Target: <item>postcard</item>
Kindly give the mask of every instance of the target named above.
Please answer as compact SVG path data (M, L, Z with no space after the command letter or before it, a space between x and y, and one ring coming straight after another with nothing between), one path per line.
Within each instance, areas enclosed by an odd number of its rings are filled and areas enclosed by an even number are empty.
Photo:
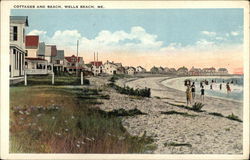
M49 1L2 1L1 6L1 130L1 158L6 159L188 159L249 159L249 6L247 2L189 1L185 2L159 1Z

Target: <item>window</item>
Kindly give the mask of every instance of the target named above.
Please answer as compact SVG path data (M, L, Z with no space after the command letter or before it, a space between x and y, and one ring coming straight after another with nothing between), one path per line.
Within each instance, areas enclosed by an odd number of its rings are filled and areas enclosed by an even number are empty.
M16 41L18 40L18 32L17 28L18 30L17 26L14 26L13 29L13 40Z

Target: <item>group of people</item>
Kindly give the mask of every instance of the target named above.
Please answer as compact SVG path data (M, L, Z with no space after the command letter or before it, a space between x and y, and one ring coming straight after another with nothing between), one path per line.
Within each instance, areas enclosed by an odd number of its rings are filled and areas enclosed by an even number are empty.
M190 106L195 99L195 93L196 91L195 82L190 83L192 82L189 79L187 82L186 80L184 85L187 86L186 92L187 106L190 104ZM200 84L200 89L201 87L200 93L200 97L202 102L204 102L205 91L203 83L205 83L205 85L209 85L208 81L206 79L205 81L201 81ZM231 92L231 88L229 84L229 81L228 83L227 81L226 86L227 93ZM213 83L217 81L212 80L212 83L210 85L210 89L213 90ZM222 83L220 83L219 88L221 91L222 89ZM223 82L224 84L224 81Z
M190 84L186 85L187 87L186 92L187 106L190 104L191 105L193 100L195 99L195 93L196 89L195 86L195 82L193 82L191 86ZM202 86L201 89L201 98L203 102L204 100L204 92L205 94L204 86Z

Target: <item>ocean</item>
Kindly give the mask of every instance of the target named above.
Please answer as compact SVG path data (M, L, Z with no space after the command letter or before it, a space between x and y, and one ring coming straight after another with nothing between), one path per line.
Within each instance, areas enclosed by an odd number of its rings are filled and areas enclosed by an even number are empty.
M162 84L168 87L183 91L186 91L186 87L183 82L187 79L191 80L191 82L195 82L196 94L200 94L201 90L200 83L202 81L208 81L208 85L203 84L205 91L205 96L210 96L215 97L232 100L239 101L243 101L243 88L244 80L243 76L220 76L197 76L193 77L184 77L169 79L162 82ZM231 92L227 93L226 85L229 81L230 89L231 87ZM222 88L220 91L220 84L222 84ZM212 83L212 89L210 89L211 85Z

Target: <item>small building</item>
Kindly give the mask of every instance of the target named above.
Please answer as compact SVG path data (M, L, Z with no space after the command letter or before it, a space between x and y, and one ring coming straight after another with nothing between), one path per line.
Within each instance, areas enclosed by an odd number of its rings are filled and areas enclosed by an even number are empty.
M25 30L27 26L28 28L28 17L26 16L10 16L10 40L10 50L9 54L10 58L9 73L10 77L23 77L24 75L25 55L26 54L25 47Z
M90 61L91 69L90 71L94 73L93 74L96 76L99 75L103 73L103 70L102 61L92 61L91 63Z
M57 50L57 52L56 56L53 56L52 59L53 69L56 74L63 71L64 70L63 66L64 66L63 62L64 64L64 50Z
M192 67L189 71L189 75L194 76L198 76L202 74L202 70L200 68L196 68Z
M38 57L39 45L39 36L35 35L29 36L31 35L27 36L26 37L26 41L25 46L26 50L25 63L25 73L29 75L41 75L48 74L52 72L52 70L49 70L47 69L52 67L50 66L49 68L48 61L43 58Z
M146 69L141 66L137 66L136 68L136 72L139 73L145 73L146 71Z
M153 66L150 70L150 72L154 74L159 73L159 71L158 67Z
M74 55L70 56L64 57L64 71L67 71L69 73L74 73L82 71L84 68L84 62L82 57L77 57Z
M221 75L227 75L228 74L228 70L225 68L219 68L218 70L218 74Z
M169 73L174 74L178 73L177 72L175 68L170 68L169 71Z
M171 70L167 67L165 67L164 70L165 73L169 73L170 71Z
M134 75L136 72L136 68L132 67L129 67L126 71L127 74L130 75Z
M188 69L187 68L183 66L183 67L178 68L177 73L179 75L188 75Z
M107 61L107 62L103 64L103 73L105 73L111 75L117 74L117 72L118 66L113 62L111 62Z
M216 75L216 69L213 67L209 68L203 68L202 70L202 74L205 75Z
M159 68L158 66L158 73L163 74L161 73L165 73L165 72L164 68L160 66Z
M45 48L45 59L49 62L47 63L52 63L52 58L56 56L57 54L57 49L56 45L46 45Z
M126 73L126 69L122 66L121 66L117 68L117 74L125 74Z

